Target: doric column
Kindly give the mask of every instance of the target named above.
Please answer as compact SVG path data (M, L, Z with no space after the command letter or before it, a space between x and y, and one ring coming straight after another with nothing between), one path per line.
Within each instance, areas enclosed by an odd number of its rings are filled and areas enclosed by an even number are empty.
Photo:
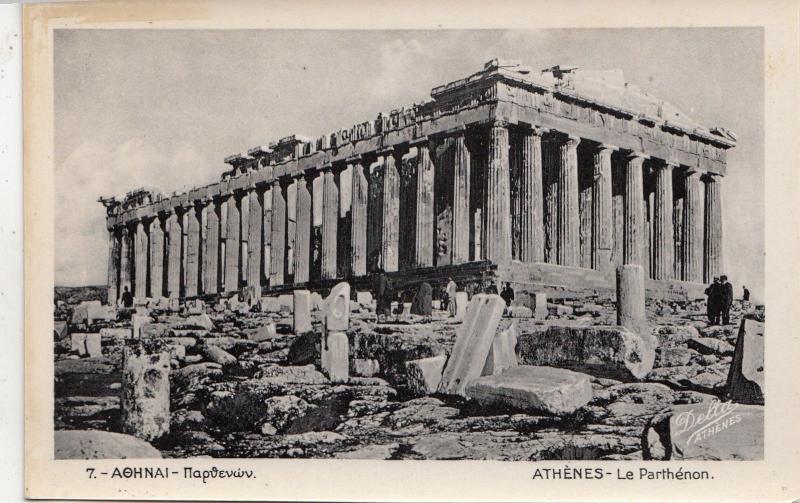
M131 238L128 226L123 226L120 237L120 274L119 289L120 295L127 288L129 292L131 289L131 282L132 262L131 258L132 254Z
M603 271L610 271L613 267L612 259L613 239L613 213L612 208L613 198L612 171L611 158L614 147L607 145L600 145L593 154L594 178L592 193L592 268Z
M113 228L109 230L109 242L108 267L108 284L107 301L109 305L114 305L118 297L119 285L120 248L120 239L118 235L117 230Z
M323 208L322 237L322 279L331 279L336 278L337 270L337 230L339 210L339 195L334 173L330 164L323 167Z
M284 284L285 258L286 203L280 182L277 178L273 183L271 191L272 193L272 203L271 220L272 228L270 250L271 257L270 274L270 287Z
M393 152L387 152L384 158L383 181L383 197L381 255L383 268L386 272L397 271L399 263L399 196L400 178Z
M149 296L155 298L164 297L164 233L162 223L159 216L154 216L149 223L149 234L150 248L149 267L150 289Z
M660 163L655 166L655 185L653 215L653 247L652 254L653 260L651 274L654 280L669 280L674 278L674 240L673 217L673 190L672 186L673 166L667 163Z
M352 163L351 216L351 274L355 277L367 275L367 215L368 193L368 183L364 173L364 166L359 158Z
M236 193L236 196L239 209L239 221L240 219L239 234L238 273L237 288L241 285L246 285L249 274L249 263L250 211L250 198L247 189Z
M499 263L506 263L511 259L510 192L509 167L509 133L505 124L494 123L489 131L489 148L484 179L484 206L482 232L482 247L484 259Z
M351 213L352 205L352 195L351 191L352 183L352 175L353 171L351 163L348 163L335 174L339 202L338 211L337 236L337 255L336 262L337 270L336 277L341 278L346 278L350 277L350 258L352 254L351 247L351 233L352 217Z
M416 144L418 150L416 196L415 235L415 248L414 263L419 267L428 267L433 266L433 260L434 252L433 248L434 216L434 166L431 160L429 144L427 138Z
M722 214L722 178L717 175L713 175L709 173L703 179L705 183L705 209L704 242L704 283L710 283L714 276L720 276L723 272Z
M644 223L643 178L643 162L645 157L642 153L632 152L627 157L624 169L625 181L624 193L623 258L623 264L644 265L643 255Z
M271 250L272 228L272 200L273 202L272 186L268 185L264 191L262 200L263 210L262 237L262 253L263 269L261 277L261 285L268 284L271 277Z
M312 214L312 197L305 177L300 177L297 181L296 208L296 233L294 283L303 283L308 282L310 278L311 242Z
M702 185L699 172L689 171L684 179L685 189L683 220L683 237L682 241L683 263L683 272L682 281L699 282L703 281L703 264L702 260L703 252L703 206Z
M379 155L376 161L370 164L368 174L367 232L367 271L374 271L379 267L383 267L382 254L383 247L382 243L383 235L383 189L384 167L384 159L383 155Z
M135 276L134 287L134 297L139 298L145 298L147 295L147 267L148 241L144 221L139 220L135 223L134 244L134 272Z
M192 297L199 295L199 286L200 260L201 255L200 250L200 220L198 217L197 208L193 205L186 208L187 224L187 254L185 282L185 296Z
M168 243L167 282L167 293L169 297L174 298L180 297L181 267L182 235L181 220L177 212L178 208L173 208L166 218L166 228Z
M226 198L224 203L227 209L225 249L225 282L224 286L225 292L233 292L237 290L239 286L240 232L240 211L237 202L237 198L235 194L230 194Z
M219 216L217 210L217 206L213 200L210 200L203 209L206 226L204 234L203 254L204 260L204 281L203 290L205 294L214 294L218 293L218 281L219 271L218 267L219 259Z
M255 186L248 190L249 217L248 232L248 255L247 257L248 265L247 286L260 288L261 284L262 254L263 248L262 244L263 228L263 206L260 192Z
M519 226L519 260L526 263L542 262L544 260L543 193L541 129L533 129L524 131L522 135L519 163Z
M460 131L454 138L453 187L453 219L452 242L452 264L459 264L469 261L470 227L470 154L466 145L464 131Z
M556 231L557 263L560 265L576 267L580 266L580 227L577 146L580 141L578 137L568 136L559 148L559 160L556 179L557 187L557 227Z
M315 280L321 279L322 259L322 244L323 234L322 229L324 221L324 210L323 206L324 194L324 177L321 169L317 169L311 174L310 182L312 201L312 217L311 246L310 279Z

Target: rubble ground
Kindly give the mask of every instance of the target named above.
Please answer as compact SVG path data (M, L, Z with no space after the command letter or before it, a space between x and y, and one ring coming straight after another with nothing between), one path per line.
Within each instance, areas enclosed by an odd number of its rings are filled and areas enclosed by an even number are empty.
M411 373L405 363L426 358L441 366L443 360L431 357L449 354L455 341L457 322L437 309L430 320L405 314L377 324L373 305L352 301L349 326L350 376L346 381L332 382L320 369L318 348L324 315L317 308L312 311L313 332L293 334L291 308L273 298L259 303L252 309L235 300L211 306L192 302L177 309L164 303L137 311L142 337L160 337L171 351L169 434L151 442L164 458L192 456L294 458L556 460L585 459L642 459L644 430L652 418L670 406L723 399L741 318L750 307L736 301L729 326L710 326L706 323L704 302L648 302L647 313L657 343L655 367L643 380L626 380L590 375L591 399L577 410L560 415L495 405L424 390L419 383L421 372ZM121 432L120 403L122 348L134 321L130 319L75 319L75 305L57 300L55 346L55 429ZM552 308L546 320L503 317L497 330L506 329L515 319L520 336L554 325L586 326L615 324L614 302L586 299L563 302ZM80 355L70 345L71 334L99 333L102 354Z

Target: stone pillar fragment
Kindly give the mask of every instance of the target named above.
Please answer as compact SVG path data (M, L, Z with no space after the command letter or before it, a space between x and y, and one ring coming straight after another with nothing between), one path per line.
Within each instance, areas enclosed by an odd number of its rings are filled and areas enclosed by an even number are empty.
M324 372L332 382L339 383L348 381L349 375L349 342L346 334L342 332L329 332L326 330L323 337L321 351L321 365Z
M434 240L433 234L434 228L434 166L430 154L429 142L425 141L417 145L418 150L416 196L415 263L419 267L428 267L433 266L434 248L433 250Z
M509 161L509 131L503 124L494 124L489 131L489 146L488 159L484 180L484 204L482 234L482 246L483 258L497 263L507 263L511 258L511 235Z
M519 178L519 260L525 263L535 263L544 261L543 194L542 161L541 130L528 130L523 133L519 161L520 165Z
M193 205L187 209L187 255L185 281L185 296L190 297L196 297L199 293L199 281L200 265L199 261L201 256L200 249L200 220L198 216L197 210Z
M304 333L312 331L311 314L310 310L311 298L309 290L295 290L293 293L293 328L295 335L300 335Z
M204 263L204 294L214 294L218 293L218 281L219 271L218 267L219 257L219 217L216 204L211 200L204 209L206 225L205 235L205 241L203 249Z
M261 279L262 275L261 271L263 262L262 258L263 214L263 208L261 200L261 196L255 187L248 192L249 205L248 228L248 254L247 259L248 263L247 286L252 287L256 287L260 293L261 287Z
M362 162L358 161L353 164L352 182L351 225L351 273L354 277L367 275L367 217L368 195L368 183L364 173L364 168Z
M611 159L613 147L602 145L593 153L594 169L594 180L592 198L592 269L604 271L610 271L612 267L613 231L614 227L612 205L613 201L612 168Z
M164 234L161 219L157 216L149 221L150 254L149 261L149 283L150 287L149 296L155 298L159 298L164 296Z
M321 274L323 279L336 279L337 271L337 230L339 211L339 193L335 178L335 175L330 165L323 168L323 208L322 237L322 270Z
M644 212L643 189L643 162L645 158L642 154L632 153L628 156L624 170L625 176L624 202L623 251L623 264L644 265L643 251L644 247Z
M704 261L704 283L710 283L714 277L721 275L723 270L722 225L722 210L721 177L709 174L704 178L705 184Z
M279 181L275 180L272 187L272 201L271 220L272 228L270 248L271 260L270 273L270 287L284 284L285 260L285 240L286 218L286 204Z
M452 264L459 264L469 261L470 227L470 153L466 146L464 133L460 132L454 139L453 186L453 219L452 242Z
M298 181L296 200L296 229L294 283L298 284L308 282L310 278L311 244L312 214L312 197L305 178L301 177Z
M682 262L683 269L682 281L701 282L703 278L703 226L704 222L703 215L703 204L702 185L699 172L689 172L684 180L685 191L683 217Z
M385 155L383 173L383 197L381 254L383 269L387 272L397 271L399 267L399 224L400 178L394 154L390 152Z
M644 335L650 333L646 330L644 268L640 265L626 264L617 268L616 284L617 304L617 324L627 328L640 335Z
M175 209L168 216L166 220L166 229L168 240L168 250L167 293L169 297L174 298L180 297L181 268L182 232L179 217Z
M121 407L122 415L121 419L123 432L150 441L157 439L170 431L170 386L169 382L170 364L170 356L168 351L149 347L147 343L136 341L127 344L123 351Z
M108 275L107 273L108 283L107 301L109 305L114 305L118 297L119 287L120 246L120 240L115 229L110 229L109 234Z
M655 167L655 190L653 210L653 242L651 275L654 280L669 280L674 278L674 245L673 212L672 166L668 164L660 164Z
M240 219L241 217L236 195L232 194L227 197L224 204L227 206L227 233L225 243L225 292L233 292L238 290L240 271L239 266L240 250Z
M145 228L145 222L141 220L135 223L134 246L134 262L135 284L134 297L139 298L145 298L147 295L147 270L148 240Z
M559 147L559 160L556 179L557 187L557 219L556 239L557 257L557 264L562 265L576 267L580 265L580 235L578 176L577 145L581 139L569 136Z

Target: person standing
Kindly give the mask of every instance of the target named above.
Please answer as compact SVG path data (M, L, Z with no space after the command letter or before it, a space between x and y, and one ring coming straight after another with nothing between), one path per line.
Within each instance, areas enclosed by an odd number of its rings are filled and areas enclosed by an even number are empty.
M733 291L732 284L727 281L727 275L722 275L720 278L720 306L721 322L725 325L730 324L730 311L733 301Z
M121 307L125 308L129 308L133 307L133 296L126 285L120 299Z
M505 302L507 307L511 306L511 304L515 297L514 291L511 286L509 282L507 282L504 287L500 294Z
M380 267L373 278L372 287L372 293L376 300L376 314L379 322L383 321L387 315L391 315L392 290L392 286L391 282L381 267Z
M750 293L749 288L748 290L746 286L743 286L743 295L742 300L746 302L749 302L750 298Z
M719 324L720 302L720 290L719 277L714 277L712 283L706 288L705 293L707 296L707 315L710 325L714 325Z
M457 312L456 299L457 285L451 277L450 277L446 287L445 293L447 300L447 306L449 314L449 317L455 317Z

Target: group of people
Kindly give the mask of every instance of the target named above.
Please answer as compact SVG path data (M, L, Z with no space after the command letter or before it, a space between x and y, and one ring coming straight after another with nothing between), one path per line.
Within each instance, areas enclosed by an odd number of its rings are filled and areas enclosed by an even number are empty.
M723 275L718 277L714 277L712 282L705 291L707 298L707 313L710 325L717 325L721 324L725 325L730 323L730 311L733 301L733 288L726 275ZM749 292L745 288L746 295L749 299Z

